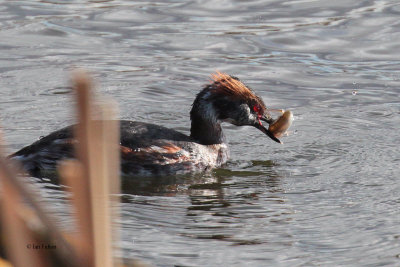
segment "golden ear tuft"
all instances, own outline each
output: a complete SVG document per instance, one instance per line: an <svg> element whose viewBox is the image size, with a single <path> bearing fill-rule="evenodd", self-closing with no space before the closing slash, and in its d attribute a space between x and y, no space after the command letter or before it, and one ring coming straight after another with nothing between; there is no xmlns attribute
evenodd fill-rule
<svg viewBox="0 0 400 267"><path fill-rule="evenodd" d="M222 73L218 71L216 73L211 75L211 77L216 86L216 91L219 93L228 95L232 97L242 98L246 100L257 100L258 98L253 92L240 81L236 79L225 73Z"/></svg>

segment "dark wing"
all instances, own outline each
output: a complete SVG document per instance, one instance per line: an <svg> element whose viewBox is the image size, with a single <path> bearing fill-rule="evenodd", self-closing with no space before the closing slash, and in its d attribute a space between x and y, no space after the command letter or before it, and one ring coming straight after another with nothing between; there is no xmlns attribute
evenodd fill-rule
<svg viewBox="0 0 400 267"><path fill-rule="evenodd" d="M152 124L130 121L120 121L120 129L121 137L120 141L121 155L121 165L123 173L130 174L138 174L149 175L153 170L158 174L167 170L173 172L172 167L175 164L180 164L187 161L187 154L178 144L182 141L189 141L190 137L174 130ZM73 126L69 126L52 133L9 156L18 160L23 166L25 170L34 176L43 176L43 170L55 170L58 162L61 160L74 157L74 145L77 141L73 136ZM170 166L167 168L162 167L163 170L159 170L161 166Z"/></svg>
<svg viewBox="0 0 400 267"><path fill-rule="evenodd" d="M193 164L190 151L183 148L179 144L169 140L155 140L150 144L144 145L140 148L132 149L121 145L121 170L124 175L138 175L142 176L155 175L169 175L181 173L186 173L192 171Z"/></svg>
<svg viewBox="0 0 400 267"><path fill-rule="evenodd" d="M76 141L73 137L73 130L72 126L69 126L52 133L42 138L30 145L25 147L11 155L8 157L18 160L22 165L25 171L34 176L41 176L41 170L55 170L58 161L68 158L74 158L74 144Z"/></svg>
<svg viewBox="0 0 400 267"><path fill-rule="evenodd" d="M190 152L185 148L185 142L193 141L190 137L172 129L152 124L132 121L120 121L121 141L121 167L122 173L129 175L164 175L189 172L193 164L190 161Z"/></svg>
<svg viewBox="0 0 400 267"><path fill-rule="evenodd" d="M129 121L121 120L120 123L121 145L128 147L133 149L147 146L154 142L154 140L169 140L174 142L187 141L192 141L190 137L186 135L175 130L171 129L165 127L147 123L133 121Z"/></svg>

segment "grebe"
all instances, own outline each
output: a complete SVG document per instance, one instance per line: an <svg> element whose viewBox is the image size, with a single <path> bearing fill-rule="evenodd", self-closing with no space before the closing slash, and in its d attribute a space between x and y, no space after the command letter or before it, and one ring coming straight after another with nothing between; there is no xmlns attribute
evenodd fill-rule
<svg viewBox="0 0 400 267"><path fill-rule="evenodd" d="M152 176L182 174L192 172L199 172L220 166L228 160L229 152L221 125L224 121L239 126L254 126L275 141L280 142L270 131L263 126L262 121L272 124L273 120L261 98L256 95L236 77L217 72L211 76L213 80L198 93L193 103L190 113L191 125L190 136L171 129L149 123L120 120L120 140L121 174L131 176ZM69 126L50 134L14 153L10 157L20 161L25 170L33 176L40 177L51 171L55 171L58 162L64 158L74 158L74 145L76 141L73 136L73 126Z"/></svg>

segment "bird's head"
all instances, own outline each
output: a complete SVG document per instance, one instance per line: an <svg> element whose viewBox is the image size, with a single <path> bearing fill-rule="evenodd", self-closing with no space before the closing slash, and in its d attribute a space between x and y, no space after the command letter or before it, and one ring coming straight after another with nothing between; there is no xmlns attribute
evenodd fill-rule
<svg viewBox="0 0 400 267"><path fill-rule="evenodd" d="M201 115L203 119L211 121L228 122L234 125L241 126L252 126L260 130L276 142L281 143L262 123L272 124L273 120L262 99L256 95L250 88L246 86L237 78L223 73L218 72L212 75L212 82L203 89L198 95L191 111L191 117Z"/></svg>

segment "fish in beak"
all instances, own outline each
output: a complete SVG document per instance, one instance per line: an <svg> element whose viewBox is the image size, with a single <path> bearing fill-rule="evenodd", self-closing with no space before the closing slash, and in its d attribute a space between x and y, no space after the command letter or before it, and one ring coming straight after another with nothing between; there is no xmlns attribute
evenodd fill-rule
<svg viewBox="0 0 400 267"><path fill-rule="evenodd" d="M291 111L287 110L282 112L284 113L277 119L275 120L274 121L268 112L261 117L259 123L255 124L254 126L260 130L268 136L273 140L278 143L283 144L278 138L282 137L286 132L291 125L293 121L293 114ZM261 122L261 120L266 122L270 125L268 129L263 126Z"/></svg>

